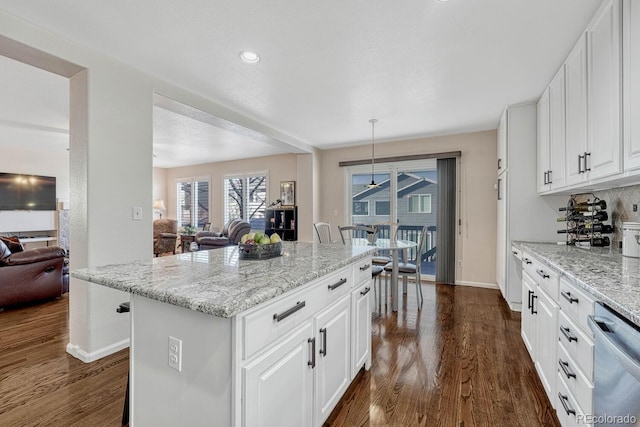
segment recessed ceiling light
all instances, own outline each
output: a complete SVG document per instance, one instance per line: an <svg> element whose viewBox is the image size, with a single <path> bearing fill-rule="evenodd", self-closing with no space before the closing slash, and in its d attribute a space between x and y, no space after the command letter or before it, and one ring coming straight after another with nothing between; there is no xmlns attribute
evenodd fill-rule
<svg viewBox="0 0 640 427"><path fill-rule="evenodd" d="M259 62L261 58L260 57L257 53L249 51L241 51L239 55L242 60L247 63L254 64Z"/></svg>

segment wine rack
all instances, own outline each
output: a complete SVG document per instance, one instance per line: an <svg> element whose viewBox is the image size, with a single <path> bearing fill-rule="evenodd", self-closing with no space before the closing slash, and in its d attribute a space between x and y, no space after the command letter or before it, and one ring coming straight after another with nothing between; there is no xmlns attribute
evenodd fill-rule
<svg viewBox="0 0 640 427"><path fill-rule="evenodd" d="M610 246L610 239L606 234L613 234L613 226L605 223L609 219L608 217L606 201L598 198L592 193L572 194L567 202L567 206L559 209L566 216L558 218L558 221L566 221L566 228L563 230L558 230L558 233L566 233L566 244L571 245L589 247L597 246L602 247Z"/></svg>

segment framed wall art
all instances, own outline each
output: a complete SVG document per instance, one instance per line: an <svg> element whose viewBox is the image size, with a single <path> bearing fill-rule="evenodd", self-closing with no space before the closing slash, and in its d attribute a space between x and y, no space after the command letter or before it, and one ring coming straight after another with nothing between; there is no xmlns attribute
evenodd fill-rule
<svg viewBox="0 0 640 427"><path fill-rule="evenodd" d="M295 181L280 181L280 198L282 206L295 206Z"/></svg>

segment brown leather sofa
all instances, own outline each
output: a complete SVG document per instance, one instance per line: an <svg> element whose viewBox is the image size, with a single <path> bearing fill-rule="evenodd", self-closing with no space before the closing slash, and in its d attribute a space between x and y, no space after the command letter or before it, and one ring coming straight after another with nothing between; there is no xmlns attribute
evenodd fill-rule
<svg viewBox="0 0 640 427"><path fill-rule="evenodd" d="M22 246L18 243L8 241L0 238L0 307L58 297L67 292L69 287L68 263L65 259L65 250L58 246L46 247L27 250L22 250Z"/></svg>
<svg viewBox="0 0 640 427"><path fill-rule="evenodd" d="M233 219L224 225L222 232L206 231L198 231L195 236L195 241L199 246L199 250L205 250L218 248L231 245L237 245L242 237L250 232L251 228L250 223L241 219Z"/></svg>

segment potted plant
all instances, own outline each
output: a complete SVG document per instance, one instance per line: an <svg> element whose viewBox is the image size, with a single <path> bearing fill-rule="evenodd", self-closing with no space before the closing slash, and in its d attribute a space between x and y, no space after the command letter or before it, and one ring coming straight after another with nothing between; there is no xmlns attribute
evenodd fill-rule
<svg viewBox="0 0 640 427"><path fill-rule="evenodd" d="M194 235L196 230L195 227L194 227L190 225L184 225L181 230L181 233L187 235Z"/></svg>

